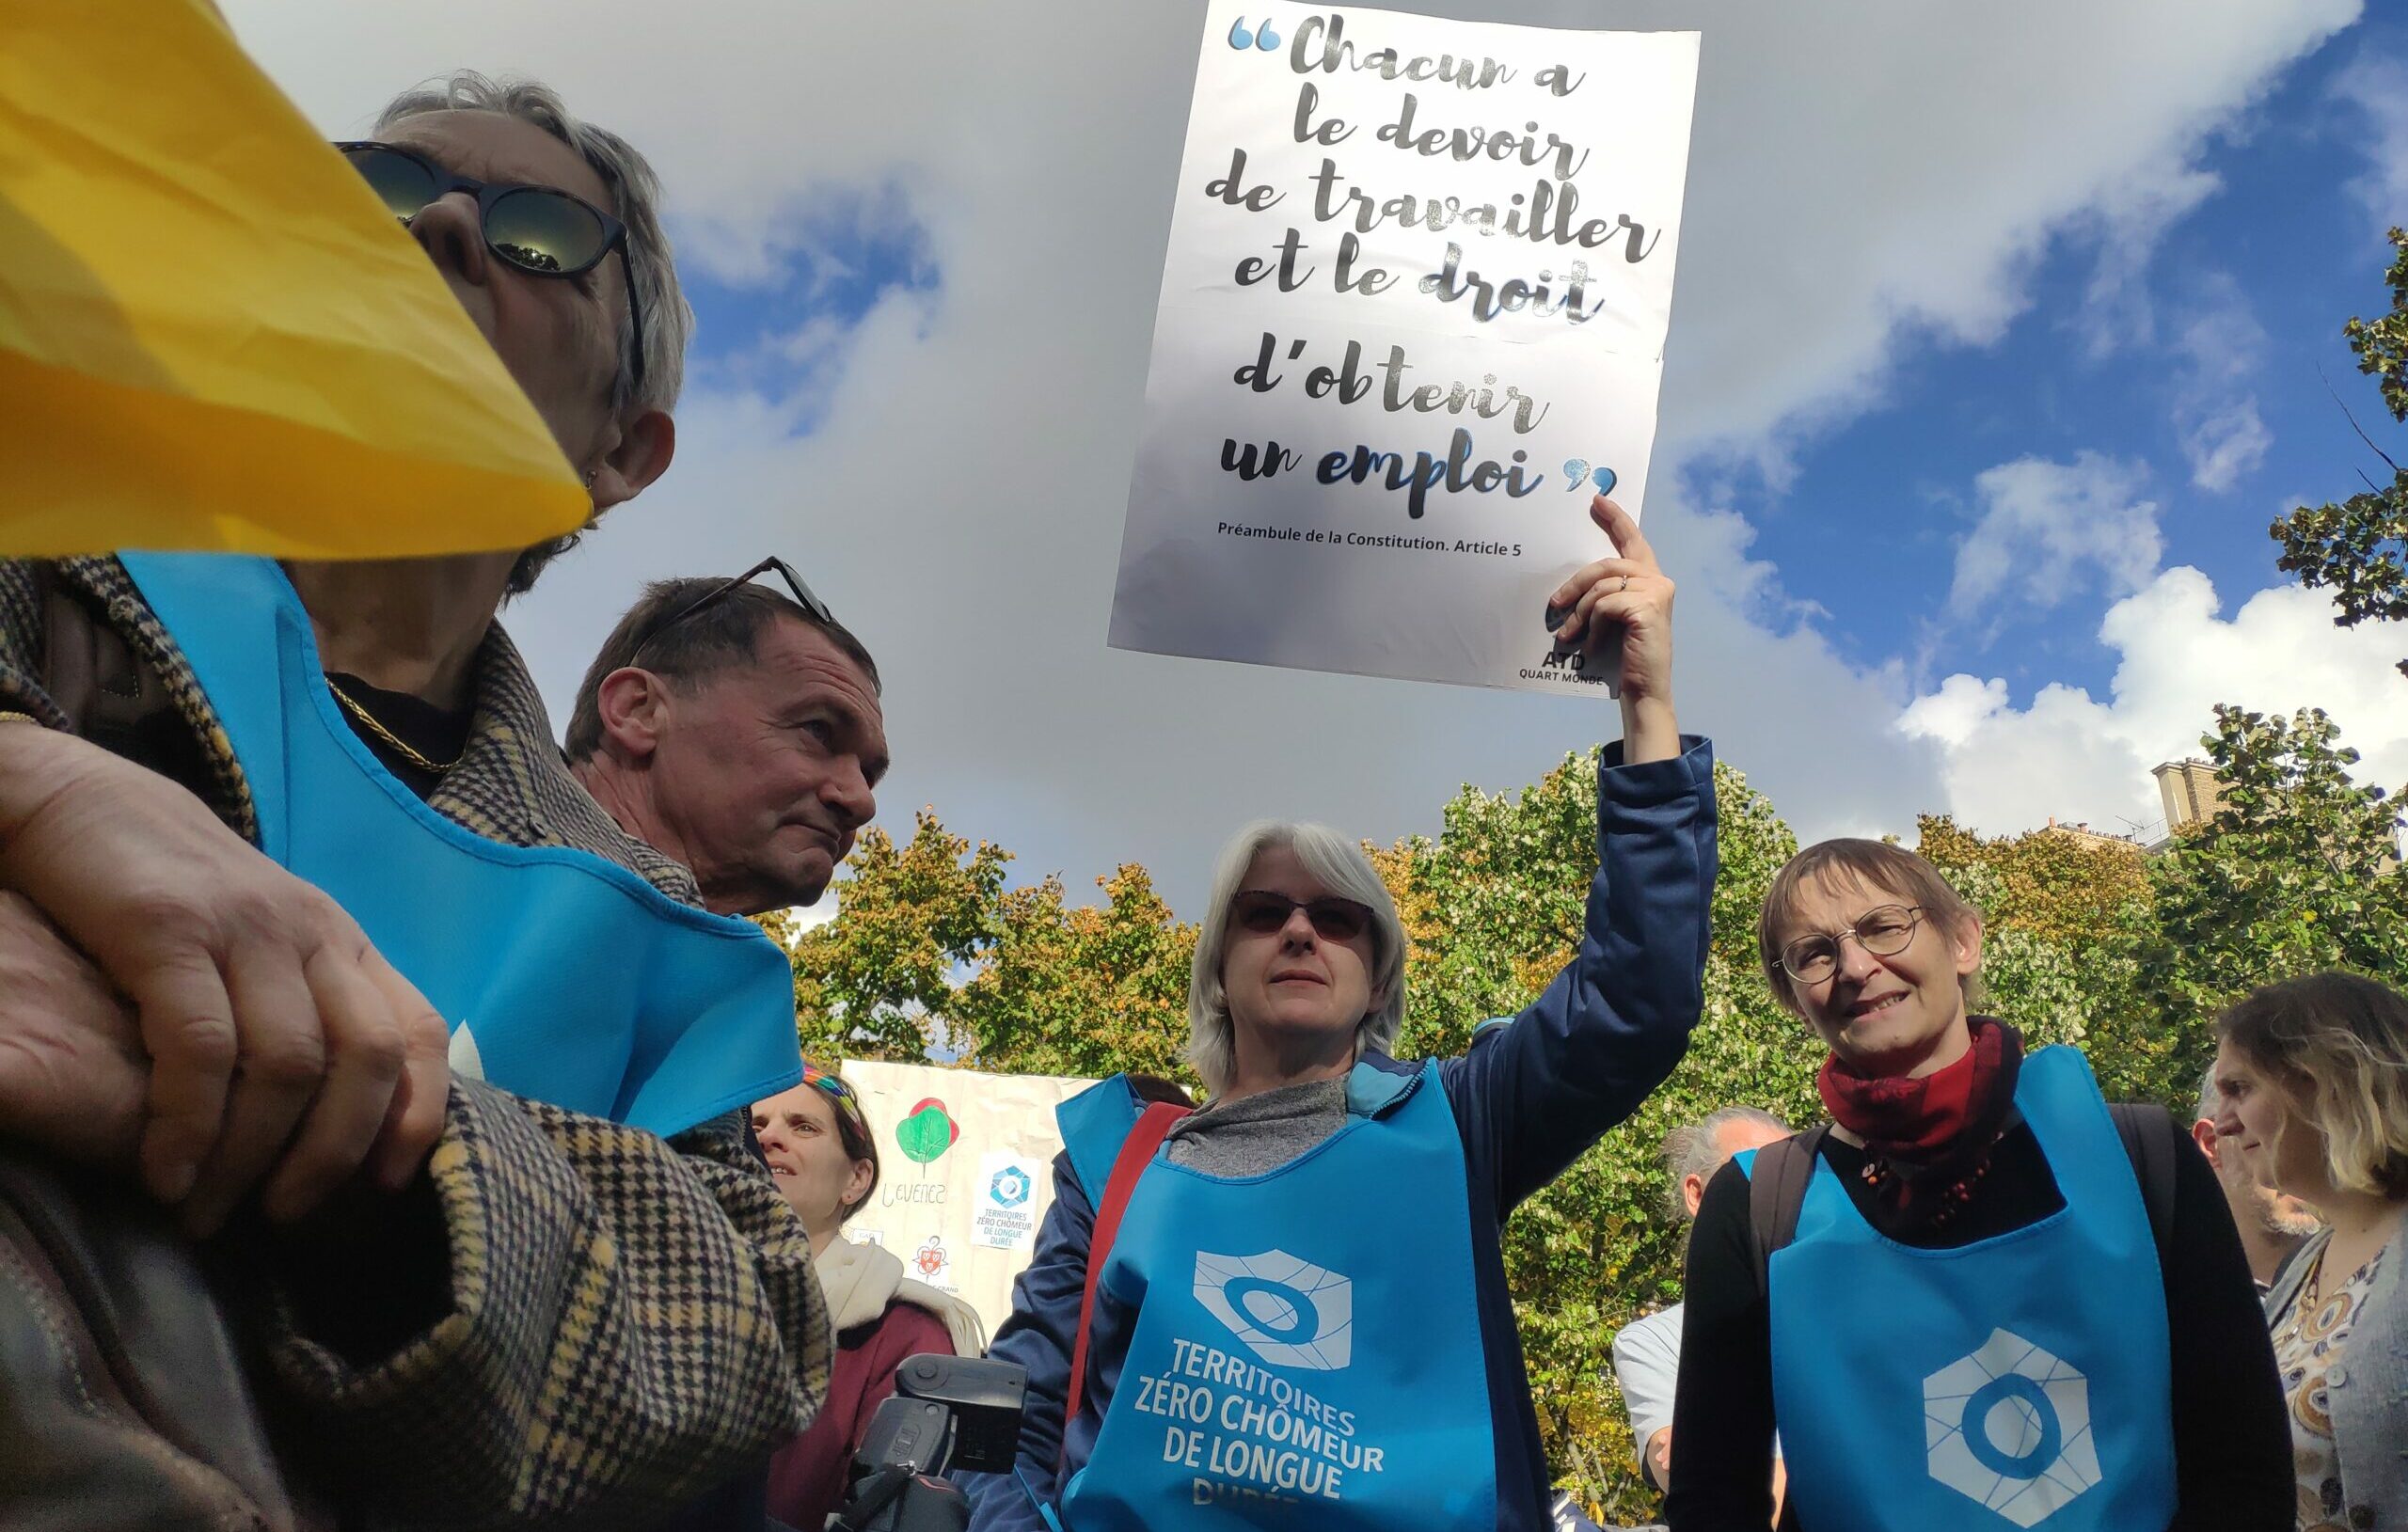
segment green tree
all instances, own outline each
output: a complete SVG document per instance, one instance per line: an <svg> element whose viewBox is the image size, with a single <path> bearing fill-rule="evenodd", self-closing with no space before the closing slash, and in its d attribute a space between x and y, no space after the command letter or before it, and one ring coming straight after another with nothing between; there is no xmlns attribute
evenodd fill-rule
<svg viewBox="0 0 2408 1532"><path fill-rule="evenodd" d="M1058 876L1002 895L997 911L997 938L974 976L958 991L952 1013L975 1045L971 1060L976 1066L1019 1072L1093 1077L1129 1070L1195 1081L1182 1056L1188 1030L1186 1001L1196 926L1176 921L1142 866L1125 863L1112 877L1095 880L1105 895L1101 905L1068 907Z"/></svg>
<svg viewBox="0 0 2408 1532"><path fill-rule="evenodd" d="M2154 1070L2177 1098L2198 1076L2213 1048L2207 1021L2226 1003L2259 984L2321 969L2350 968L2395 982L2408 968L2408 881L2397 861L2398 809L2383 788L2351 780L2358 752L2337 744L2337 729L2321 710L2303 709L2288 720L2220 705L2214 734L2203 739L2224 794L2215 815L2148 865L2152 899L2133 937L2142 1001L2162 1023L2155 1036L2134 1039L2135 1067Z"/></svg>
<svg viewBox="0 0 2408 1532"><path fill-rule="evenodd" d="M783 914L764 921L795 956L798 1030L807 1054L833 1059L955 1056L969 1066L1019 1072L1099 1076L1124 1069L1182 1076L1187 977L1196 928L1176 921L1141 866L1128 865L1098 882L1106 896L1101 906L1070 907L1057 875L1020 889L1006 889L1009 851L953 834L931 810L922 810L904 846L876 829L863 834L837 891L838 917L798 935Z"/></svg>
<svg viewBox="0 0 2408 1532"><path fill-rule="evenodd" d="M802 933L791 945L798 979L798 1028L807 1050L837 1059L856 1057L917 1060L955 1047L948 1024L959 972L993 944L1008 852L983 841L976 847L946 830L930 809L917 814L912 839L901 847L883 830L870 828L859 838L837 892L839 917Z"/></svg>
<svg viewBox="0 0 2408 1532"><path fill-rule="evenodd" d="M1985 918L1985 947L1980 1001L1984 1009L2014 1023L2031 1047L2067 1043L2083 1046L2111 1099L2159 1099L2165 1094L2160 1072L2131 1066L2157 1055L2134 1042L2154 1033L2154 1019L2133 1005L2131 938L2150 896L2144 855L2138 845L2099 842L2052 828L1996 839L1981 837L1942 815L1920 816L1917 849Z"/></svg>
<svg viewBox="0 0 2408 1532"><path fill-rule="evenodd" d="M2339 626L2408 618L2408 474L2377 448L2393 475L2388 486L2374 485L2344 501L2300 508L2270 527L2270 535L2282 546L2279 569L2299 575L2306 587L2334 591ZM2361 372L2377 377L2384 403L2397 421L2408 421L2408 232L2394 227L2388 234L2395 255L2386 276L2392 300L2391 312L2371 322L2353 316L2343 329ZM2400 668L2408 674L2408 659Z"/></svg>

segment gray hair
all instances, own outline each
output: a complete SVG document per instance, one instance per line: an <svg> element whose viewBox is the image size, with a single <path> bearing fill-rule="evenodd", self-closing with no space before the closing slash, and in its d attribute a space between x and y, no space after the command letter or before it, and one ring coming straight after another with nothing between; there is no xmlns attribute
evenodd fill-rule
<svg viewBox="0 0 2408 1532"><path fill-rule="evenodd" d="M1691 1174L1709 1180L1731 1157L1719 1146L1722 1129L1741 1123L1753 1124L1784 1135L1793 1132L1789 1126L1770 1113L1751 1106L1731 1104L1714 1111L1696 1123L1678 1126L1666 1134L1661 1151L1670 1177L1668 1208L1675 1220L1685 1220L1689 1216L1683 1192L1684 1182Z"/></svg>
<svg viewBox="0 0 2408 1532"><path fill-rule="evenodd" d="M496 81L477 71L463 70L395 96L378 115L373 131L380 134L410 118L451 110L492 111L531 124L575 150L613 189L616 216L627 229L627 270L632 278L631 304L640 305L643 315L642 388L635 383L635 308L621 317L614 352L618 360L609 400L612 411L673 409L682 389L684 358L694 328L694 316L679 284L671 245L659 219L660 184L647 160L620 135L574 116L552 88L532 80ZM571 533L530 550L512 577L512 593L526 590L543 565L573 546L580 534Z"/></svg>
<svg viewBox="0 0 2408 1532"><path fill-rule="evenodd" d="M1221 978L1229 922L1229 908L1259 852L1275 847L1290 848L1307 873L1332 894L1358 902L1372 911L1373 988L1379 999L1358 1024L1355 1051L1386 1050L1396 1038L1402 1019L1405 938L1392 897L1359 846L1323 825L1265 820L1247 825L1227 845L1216 863L1207 913L1198 933L1189 993L1190 1041L1186 1055L1210 1091L1217 1095L1228 1089L1235 1077L1235 1033Z"/></svg>
<svg viewBox="0 0 2408 1532"><path fill-rule="evenodd" d="M2204 1076L2194 1120L2211 1120L2217 1115L2221 1103L2215 1068L2211 1061Z"/></svg>

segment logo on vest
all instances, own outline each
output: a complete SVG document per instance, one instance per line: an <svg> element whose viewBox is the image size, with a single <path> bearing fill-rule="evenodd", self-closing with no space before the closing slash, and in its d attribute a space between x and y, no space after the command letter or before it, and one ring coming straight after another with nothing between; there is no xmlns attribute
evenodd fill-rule
<svg viewBox="0 0 2408 1532"><path fill-rule="evenodd" d="M1194 1287L1198 1302L1267 1364L1313 1370L1339 1370L1351 1363L1353 1287L1351 1279L1275 1250L1249 1257L1197 1252Z"/></svg>
<svg viewBox="0 0 2408 1532"><path fill-rule="evenodd" d="M1925 1378L1925 1386L1928 1470L1936 1480L1972 1498L2023 1528L2034 1526L2098 1483L2101 1473L2090 1424L2086 1378L2080 1370L2009 1331L1998 1329L1979 1350Z"/></svg>

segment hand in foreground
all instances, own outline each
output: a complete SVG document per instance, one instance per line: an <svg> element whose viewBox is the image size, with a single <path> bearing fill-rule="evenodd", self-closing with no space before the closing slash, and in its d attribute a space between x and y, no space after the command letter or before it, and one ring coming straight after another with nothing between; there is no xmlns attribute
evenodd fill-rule
<svg viewBox="0 0 2408 1532"><path fill-rule="evenodd" d="M1614 665L1624 725L1626 763L1672 758L1680 750L1671 695L1671 608L1676 587L1662 572L1635 518L1604 494L1592 499L1590 514L1613 543L1617 554L1582 566L1549 598L1549 607L1571 613L1555 631L1559 642L1577 643L1591 667Z"/></svg>
<svg viewBox="0 0 2408 1532"><path fill-rule="evenodd" d="M0 1132L79 1161L130 1170L135 1164L142 1129L149 1066L133 1010L113 992L100 971L65 940L35 906L15 893L0 892Z"/></svg>
<svg viewBox="0 0 2408 1532"><path fill-rule="evenodd" d="M414 1176L442 1129L449 1079L445 1023L328 896L284 870L222 825L196 797L163 777L77 739L20 725L8 728L0 767L0 886L21 892L133 1003L150 1065L138 1167L155 1195L183 1205L186 1228L207 1234L264 1177L264 1210L277 1219L300 1217L367 1162L379 1183L396 1189Z"/></svg>

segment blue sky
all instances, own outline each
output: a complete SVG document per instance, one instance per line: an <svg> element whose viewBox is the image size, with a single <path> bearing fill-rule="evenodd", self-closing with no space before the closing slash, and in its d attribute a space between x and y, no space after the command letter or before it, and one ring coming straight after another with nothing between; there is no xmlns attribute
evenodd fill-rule
<svg viewBox="0 0 2408 1532"><path fill-rule="evenodd" d="M2058 232L2027 279L2031 306L1990 345L1916 337L1899 349L1882 404L1798 454L1786 490L1756 482L1733 500L1759 529L1755 553L1778 565L1787 590L1831 611L1828 630L1842 654L1862 665L1904 656L1928 679L1969 667L2005 678L2019 704L2050 681L2100 689L2116 662L2097 629L2114 589L2096 569L2074 572L2063 605L2046 610L2027 601L1986 623L1953 619L1948 597L1956 553L1981 509L1974 482L1986 469L2027 455L2065 462L2089 451L2132 466L2135 494L2159 503L2166 561L2196 567L2223 590L2242 593L2280 582L2266 524L2292 504L2346 496L2381 465L2353 435L2342 403L2386 447L2400 439L2340 336L2345 317L2388 309L2382 274L2390 257L2377 215L2348 186L2368 173L2369 126L2362 111L2335 97L2335 77L2362 58L2408 57L2408 18L2366 21L2287 72L2268 97L2208 139L2194 166L2219 184L2164 233L2118 298L2100 304L2095 292L2115 241L2097 226ZM2229 390L2253 402L2268 441L2241 469L2208 485L2194 482L2179 425L2193 363L2181 354L2180 327L2203 314L2247 370Z"/></svg>
<svg viewBox="0 0 2408 1532"><path fill-rule="evenodd" d="M2329 602L2279 577L2264 526L2295 500L2347 494L2369 466L2318 372L2383 440L2400 441L2338 338L2346 315L2381 309L2384 220L2408 221L2408 18L2353 0L2029 0L2012 8L1853 0L1427 0L1405 8L1538 25L1699 29L1703 39L1693 144L1648 529L1680 584L1680 710L1806 835L1912 830L1915 813L1944 810L1990 833L2062 819L2144 824L2158 813L2148 766L2194 750L2213 702L2329 708L2380 781L2408 782L2407 634L2332 630ZM1110 652L1104 635L1202 0L1065 0L1043 16L978 0L890 0L872 8L728 3L670 28L641 0L427 0L402 9L227 0L237 32L313 119L348 136L397 88L459 65L541 75L654 159L701 330L670 475L608 521L506 616L560 719L594 646L647 576L733 570L783 552L880 657L895 759L880 818L899 830L921 804L1072 887L1136 860L1181 904L1200 892L1221 839L1259 814L1319 818L1371 839L1431 831L1459 784L1513 788L1617 727L1591 703Z"/></svg>

